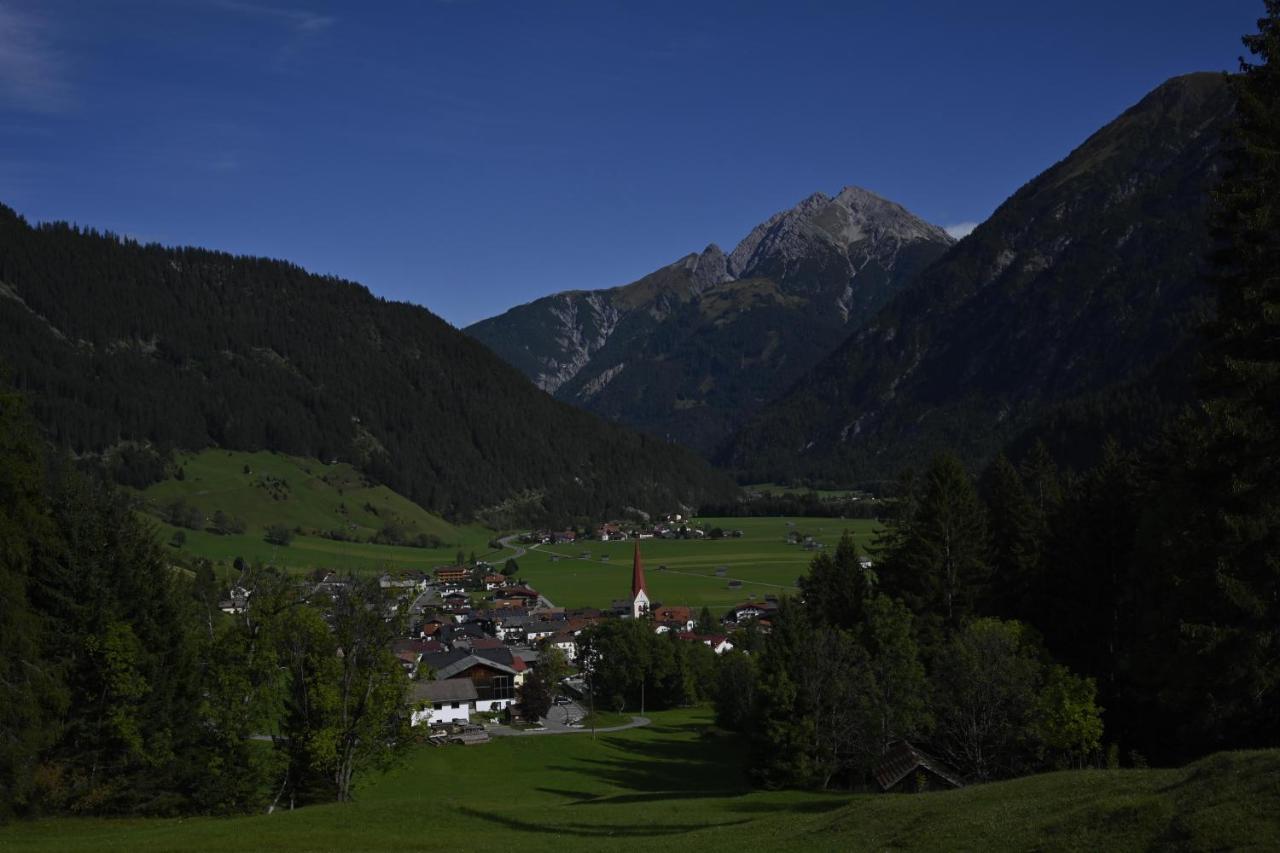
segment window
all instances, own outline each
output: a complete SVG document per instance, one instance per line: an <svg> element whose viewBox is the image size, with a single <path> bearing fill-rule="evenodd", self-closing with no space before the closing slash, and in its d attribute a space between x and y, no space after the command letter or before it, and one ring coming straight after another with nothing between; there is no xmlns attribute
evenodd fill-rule
<svg viewBox="0 0 1280 853"><path fill-rule="evenodd" d="M513 699L513 691L510 677L506 676L496 676L491 680L492 699Z"/></svg>
<svg viewBox="0 0 1280 853"><path fill-rule="evenodd" d="M461 706L459 702L454 702L450 705L452 709L457 709Z"/></svg>

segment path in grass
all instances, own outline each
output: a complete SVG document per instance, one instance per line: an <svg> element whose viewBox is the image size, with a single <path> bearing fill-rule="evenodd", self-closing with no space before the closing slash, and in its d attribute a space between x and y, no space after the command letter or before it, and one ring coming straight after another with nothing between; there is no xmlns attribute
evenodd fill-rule
<svg viewBox="0 0 1280 853"><path fill-rule="evenodd" d="M652 721L649 717L633 715L630 722L620 725L594 728L579 726L548 726L538 729L519 729L498 725L486 727L486 731L492 736L503 737L533 735L572 734L602 734L622 731L650 725Z"/></svg>

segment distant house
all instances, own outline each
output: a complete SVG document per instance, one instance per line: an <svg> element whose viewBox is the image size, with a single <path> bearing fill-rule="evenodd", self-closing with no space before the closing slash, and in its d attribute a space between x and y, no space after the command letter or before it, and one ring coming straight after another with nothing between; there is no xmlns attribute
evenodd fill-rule
<svg viewBox="0 0 1280 853"><path fill-rule="evenodd" d="M964 787L962 777L949 767L905 741L900 741L892 746L873 773L883 792L919 792L938 789Z"/></svg>
<svg viewBox="0 0 1280 853"><path fill-rule="evenodd" d="M230 589L228 597L220 602L220 610L229 614L239 614L246 610L252 591L240 586L235 586Z"/></svg>
<svg viewBox="0 0 1280 853"><path fill-rule="evenodd" d="M550 638L556 633L560 626L556 623L539 620L535 622L529 622L525 624L525 640L530 643L535 643Z"/></svg>
<svg viewBox="0 0 1280 853"><path fill-rule="evenodd" d="M753 619L759 619L771 617L777 609L776 603L770 602L747 602L731 608L722 621L726 624L740 624Z"/></svg>
<svg viewBox="0 0 1280 853"><path fill-rule="evenodd" d="M401 663L407 673L411 676L416 672L421 657L425 654L442 651L443 647L440 643L432 640L414 639L398 639L391 642L390 649Z"/></svg>
<svg viewBox="0 0 1280 853"><path fill-rule="evenodd" d="M576 616L559 623L560 627L552 636L547 639L547 644L560 650L564 655L566 660L571 663L575 662L577 658L577 637L589 626L600 620L598 616Z"/></svg>
<svg viewBox="0 0 1280 853"><path fill-rule="evenodd" d="M700 642L709 647L718 655L723 654L734 647L725 635L710 634L704 635L686 631L677 633L677 637L681 640L689 642Z"/></svg>
<svg viewBox="0 0 1280 853"><path fill-rule="evenodd" d="M415 681L410 688L409 696L412 709L411 725L439 725L451 723L467 723L478 698L476 686L468 679Z"/></svg>
<svg viewBox="0 0 1280 853"><path fill-rule="evenodd" d="M427 575L415 570L407 570L396 574L384 573L379 578L379 586L383 589L412 589L420 592L425 591L428 581Z"/></svg>
<svg viewBox="0 0 1280 853"><path fill-rule="evenodd" d="M312 595L324 594L335 595L349 586L349 582L337 573L331 570L317 569L308 575L308 580L314 584Z"/></svg>
<svg viewBox="0 0 1280 853"><path fill-rule="evenodd" d="M434 569L433 574L436 582L445 584L465 582L469 574L469 570L463 566L447 566Z"/></svg>
<svg viewBox="0 0 1280 853"><path fill-rule="evenodd" d="M654 629L656 633L664 633L668 631L682 632L693 631L696 621L691 608L684 606L658 606L651 611L654 622Z"/></svg>
<svg viewBox="0 0 1280 853"><path fill-rule="evenodd" d="M540 595L537 591L525 586L502 587L495 593L492 599L494 609L525 609L535 606L540 599Z"/></svg>

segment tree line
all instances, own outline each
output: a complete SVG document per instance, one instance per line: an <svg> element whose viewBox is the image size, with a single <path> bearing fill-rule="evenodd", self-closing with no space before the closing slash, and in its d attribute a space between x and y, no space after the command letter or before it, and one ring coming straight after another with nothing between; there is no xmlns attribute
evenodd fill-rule
<svg viewBox="0 0 1280 853"><path fill-rule="evenodd" d="M139 488L173 473L172 449L274 450L318 459L350 461L374 482L383 483L434 513L465 520L487 513L510 524L621 513L631 506L655 512L733 497L733 483L686 449L611 424L548 397L485 348L421 307L379 299L358 284L308 273L293 264L197 249L148 245L61 223L32 225L0 205L0 281L12 296L0 316L0 358L52 442L81 458L97 458L121 482Z"/></svg>
<svg viewBox="0 0 1280 853"><path fill-rule="evenodd" d="M226 813L349 798L356 773L389 760L406 738L404 708L405 675L387 647L398 626L387 617L376 581L355 582L334 597L310 601L293 581L271 570L252 570L240 580L253 591L244 610L229 616L220 611L220 588L207 561L191 572L174 567L148 527L106 483L85 477L44 445L18 394L0 393L0 817L57 813L92 814Z"/></svg>
<svg viewBox="0 0 1280 853"><path fill-rule="evenodd" d="M756 655L729 658L719 670L717 713L723 725L751 733L755 768L762 781L779 784L859 783L894 738L920 739L969 775L988 778L1079 762L1177 763L1219 749L1280 746L1280 370L1280 174L1275 155L1280 133L1280 0L1268 0L1258 32L1244 39L1253 56L1229 82L1239 106L1226 144L1226 168L1213 200L1211 275L1218 307L1197 348L1195 399L1134 447L1101 440L1088 468L1062 471L1042 442L1033 444L1013 460L1001 455L975 481L956 457L942 452L924 471L903 475L871 569L861 566L847 541L833 557L819 556L803 584L803 601L787 603Z"/></svg>

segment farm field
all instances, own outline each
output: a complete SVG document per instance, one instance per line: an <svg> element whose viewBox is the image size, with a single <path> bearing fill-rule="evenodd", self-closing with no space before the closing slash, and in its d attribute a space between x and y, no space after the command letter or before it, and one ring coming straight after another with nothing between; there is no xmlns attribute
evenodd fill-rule
<svg viewBox="0 0 1280 853"><path fill-rule="evenodd" d="M845 529L852 533L860 548L868 545L876 530L876 523L870 520L829 518L696 518L706 529L743 530L742 538L687 540L648 539L640 541L650 598L667 605L723 608L748 599L794 592L797 578L805 573L816 552L784 541L790 531L806 532L833 549ZM569 607L607 607L613 599L629 598L634 541L605 542L588 541L567 545L540 545L519 559L520 575L556 604ZM743 581L740 588L729 588L731 578ZM717 577L716 570L725 566L724 577Z"/></svg>
<svg viewBox="0 0 1280 853"><path fill-rule="evenodd" d="M742 487L745 492L767 492L778 495L795 495L816 494L820 499L839 500L846 499L863 493L853 489L818 489L802 486L792 486L775 483L746 484Z"/></svg>
<svg viewBox="0 0 1280 853"><path fill-rule="evenodd" d="M183 480L171 479L154 484L139 493L150 509L146 517L155 524L160 541L167 542L180 530L185 538L184 551L229 565L235 558L276 563L288 569L305 570L319 567L360 572L429 568L454 561L458 550L483 556L495 532L479 525L457 526L427 511L385 486L369 484L352 466L342 463L330 465L314 460L267 452L248 453L217 450L175 454L184 471ZM440 538L443 547L429 549L337 540L311 535L299 535L287 546L273 546L262 539L267 527L274 524L318 530L342 529L356 538L367 539L391 522L402 526L409 535L426 534ZM224 535L174 527L153 514L179 499L211 516L218 509L247 523L244 533Z"/></svg>
<svg viewBox="0 0 1280 853"><path fill-rule="evenodd" d="M515 551L491 551L488 543L500 534L482 525L452 525L384 486L370 485L353 467L265 452L251 453L207 450L178 455L185 477L157 483L139 493L147 506L146 518L156 526L159 540L168 543L180 530L185 553L210 559L226 570L237 556L251 562L269 562L297 572L326 568L359 573L431 568L454 562L458 550L500 563ZM798 530L832 547L847 528L864 547L877 529L872 520L830 518L697 518L706 529L743 530L743 538L642 541L650 596L664 604L722 608L747 599L791 592L816 552L785 541L787 534ZM632 543L588 541L572 545L538 546L519 558L521 576L558 605L608 607L612 600L629 596ZM341 530L365 540L392 522L411 534L429 534L445 543L434 549L336 540L314 535L295 535L288 547L268 544L262 536L271 523L307 530ZM209 516L220 510L247 523L243 533L225 535L176 527L156 516L179 499ZM731 578L742 581L739 588L729 588ZM724 577L715 573L723 565Z"/></svg>
<svg viewBox="0 0 1280 853"><path fill-rule="evenodd" d="M752 790L746 777L741 739L711 730L709 710L652 713L653 726L593 737L589 733L500 739L478 747L416 748L399 766L360 787L356 802L253 817L143 820L55 819L0 827L0 848L16 851L168 851L281 850L652 851L657 843L704 851L738 851L745 845L769 851L984 850L1276 849L1280 844L1280 751L1217 754L1182 769L1060 772L1006 782L916 796Z"/></svg>

